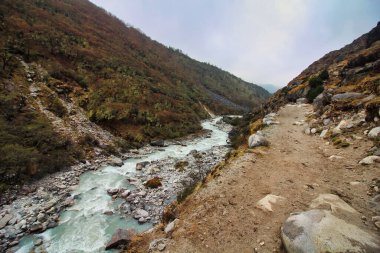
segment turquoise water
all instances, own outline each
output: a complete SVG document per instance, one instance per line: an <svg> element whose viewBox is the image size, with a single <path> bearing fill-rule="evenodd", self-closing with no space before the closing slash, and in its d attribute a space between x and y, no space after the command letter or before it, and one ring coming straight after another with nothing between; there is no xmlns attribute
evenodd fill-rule
<svg viewBox="0 0 380 253"><path fill-rule="evenodd" d="M32 250L34 241L38 238L43 238L44 242L44 250L49 253L86 253L105 252L104 247L117 229L134 229L139 232L145 231L152 227L150 223L140 224L134 219L122 217L117 214L109 215L104 214L105 211L112 211L121 202L115 201L107 194L107 189L114 188L126 188L131 189L135 187L127 182L126 176L132 176L136 173L135 168L138 162L159 160L169 158L167 157L183 158L192 150L204 151L216 146L225 145L228 138L228 133L222 131L214 125L220 118L220 117L202 123L203 128L208 129L212 131L211 138L206 138L187 142L187 146L171 145L141 158L131 159L126 160L124 165L120 167L107 166L99 170L95 171L87 172L81 175L79 184L76 190L71 194L76 197L75 204L61 213L59 225L40 234L28 236L22 239L20 243L20 248L16 253L26 253Z"/></svg>

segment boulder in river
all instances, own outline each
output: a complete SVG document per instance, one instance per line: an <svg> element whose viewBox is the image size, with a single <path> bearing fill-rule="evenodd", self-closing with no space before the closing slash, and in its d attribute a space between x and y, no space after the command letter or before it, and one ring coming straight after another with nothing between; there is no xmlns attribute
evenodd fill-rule
<svg viewBox="0 0 380 253"><path fill-rule="evenodd" d="M309 211L293 214L287 219L281 229L281 235L285 248L288 253L341 252L380 252L380 237L369 232L365 231L357 226L338 218L326 210L314 209Z"/></svg>
<svg viewBox="0 0 380 253"><path fill-rule="evenodd" d="M133 212L133 216L135 219L146 218L150 215L149 214L146 210L142 209L137 209Z"/></svg>
<svg viewBox="0 0 380 253"><path fill-rule="evenodd" d="M108 242L105 248L107 250L117 248L122 246L126 246L130 243L131 239L134 234L134 233L132 230L128 230L118 229L112 236L111 240Z"/></svg>
<svg viewBox="0 0 380 253"><path fill-rule="evenodd" d="M165 144L164 140L153 140L155 141L151 141L150 144L152 146L161 147L165 147Z"/></svg>
<svg viewBox="0 0 380 253"><path fill-rule="evenodd" d="M251 148L259 146L268 146L269 144L268 140L264 137L260 131L259 131L255 134L253 134L249 137L248 141L248 145L250 149Z"/></svg>
<svg viewBox="0 0 380 253"><path fill-rule="evenodd" d="M116 166L120 167L124 164L123 163L122 159L121 159L117 157L113 156L109 158L108 163L108 164L112 166Z"/></svg>
<svg viewBox="0 0 380 253"><path fill-rule="evenodd" d="M112 196L112 195L116 195L118 193L120 189L116 188L112 188L114 189L108 189L107 192L108 194Z"/></svg>
<svg viewBox="0 0 380 253"><path fill-rule="evenodd" d="M145 162L140 162L136 164L136 170L141 170L147 166L150 162L148 161L143 161Z"/></svg>

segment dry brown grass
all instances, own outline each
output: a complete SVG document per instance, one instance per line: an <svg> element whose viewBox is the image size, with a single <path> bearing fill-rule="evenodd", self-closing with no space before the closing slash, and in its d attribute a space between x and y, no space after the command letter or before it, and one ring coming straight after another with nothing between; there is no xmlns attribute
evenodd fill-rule
<svg viewBox="0 0 380 253"><path fill-rule="evenodd" d="M259 119L253 122L249 125L250 133L251 134L253 134L259 130L263 127L263 123L262 119Z"/></svg>

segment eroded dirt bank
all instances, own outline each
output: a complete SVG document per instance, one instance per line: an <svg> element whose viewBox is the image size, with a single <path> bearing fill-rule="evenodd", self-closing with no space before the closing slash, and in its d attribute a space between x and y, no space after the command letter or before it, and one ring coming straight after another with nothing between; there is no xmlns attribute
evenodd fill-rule
<svg viewBox="0 0 380 253"><path fill-rule="evenodd" d="M319 194L331 193L337 195L359 212L361 219L359 226L378 234L378 230L371 221L371 217L379 215L370 204L372 197L369 192L374 179L379 176L378 164L364 166L358 164L371 146L371 142L366 139L363 134L356 133L358 138L354 139L349 147L338 149L320 137L307 135L303 132L305 127L294 123L303 119L312 110L310 105L288 105L281 109L277 118L280 124L267 127L264 132L270 142L270 146L249 149L242 155L234 160L221 171L220 175L207 184L178 207L178 219L170 239L165 241L166 246L162 251L171 252L285 252L281 242L280 231L282 225L291 213L308 210L312 200L317 198ZM153 232L145 235L131 245L129 252L147 252L150 244L154 239L168 237L163 230L158 229ZM256 207L256 203L268 194L272 194L286 198L272 205L274 212L266 212Z"/></svg>

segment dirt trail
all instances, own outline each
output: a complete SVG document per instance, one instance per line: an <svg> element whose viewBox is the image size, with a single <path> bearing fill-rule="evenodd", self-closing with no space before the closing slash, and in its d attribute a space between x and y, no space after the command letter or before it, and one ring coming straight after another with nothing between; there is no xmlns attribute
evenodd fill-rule
<svg viewBox="0 0 380 253"><path fill-rule="evenodd" d="M303 126L292 125L294 122L303 119L307 113L311 112L311 106L287 106L281 109L277 118L281 124L271 126L264 131L271 143L270 148L259 148L248 151L223 169L220 176L210 182L202 189L188 198L179 208L179 222L164 252L172 252L284 252L281 245L280 228L290 213L307 210L311 201L321 193L333 193L338 195L368 219L362 223L370 229L375 229L370 220L375 213L371 211L369 203L370 198L367 194L371 180L376 177L376 165L366 166L358 165L358 161L365 156L365 151L371 144L364 139L358 141L345 149L336 149L331 144L327 145L325 140L316 136L310 136L303 133ZM255 203L270 193L287 199L272 206L273 212L265 212L255 207ZM333 155L338 155L345 158L332 161L327 158ZM357 185L349 185L353 181L360 181ZM155 239L161 235L154 234Z"/></svg>

